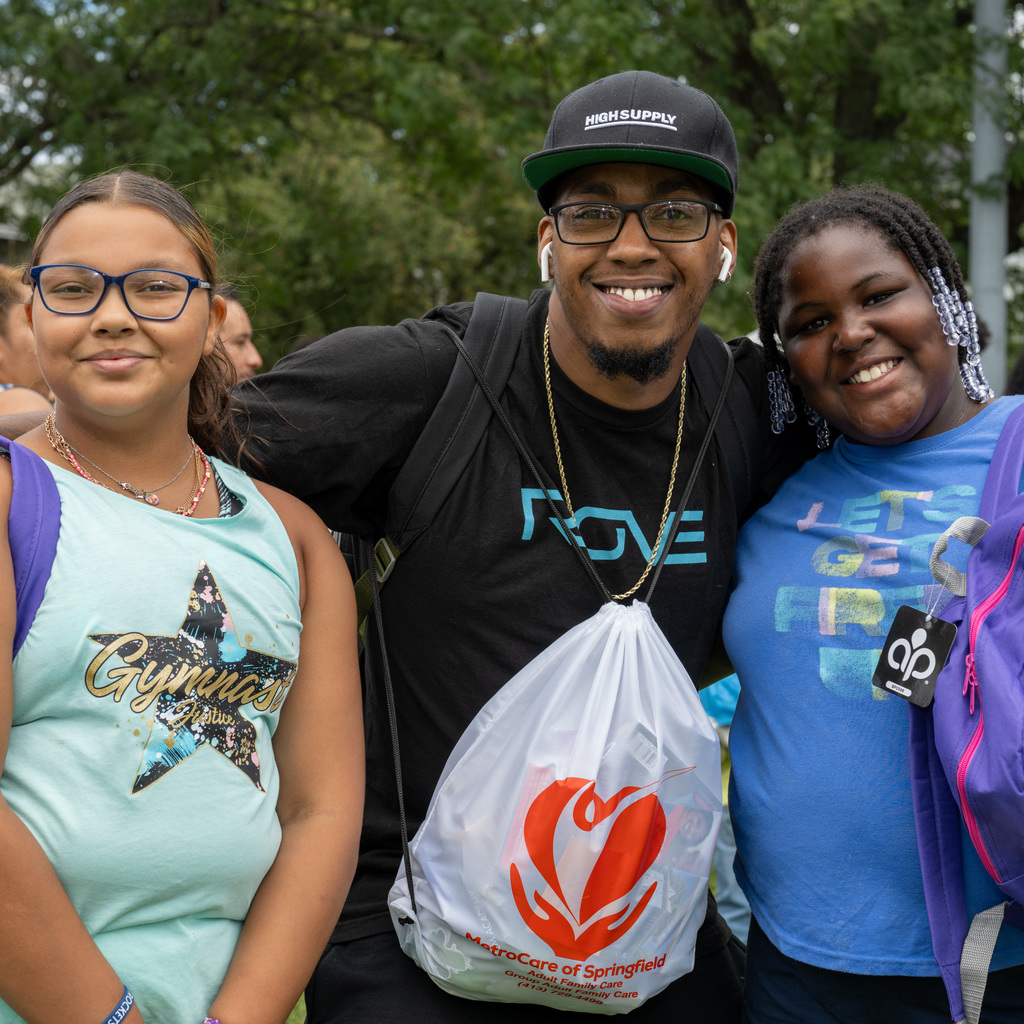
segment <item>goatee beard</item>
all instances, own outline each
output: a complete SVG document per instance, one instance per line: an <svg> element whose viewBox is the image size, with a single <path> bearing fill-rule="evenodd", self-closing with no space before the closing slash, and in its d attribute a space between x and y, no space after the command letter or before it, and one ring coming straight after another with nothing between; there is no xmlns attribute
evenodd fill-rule
<svg viewBox="0 0 1024 1024"><path fill-rule="evenodd" d="M602 375L611 379L624 376L631 379L641 386L664 377L671 369L677 346L677 339L671 338L654 349L608 348L594 339L587 343L588 356L595 369Z"/></svg>

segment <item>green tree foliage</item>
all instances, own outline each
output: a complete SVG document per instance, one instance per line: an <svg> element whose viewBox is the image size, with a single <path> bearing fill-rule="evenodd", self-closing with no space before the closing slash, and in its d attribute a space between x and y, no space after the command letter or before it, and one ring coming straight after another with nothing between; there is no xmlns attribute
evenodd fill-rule
<svg viewBox="0 0 1024 1024"><path fill-rule="evenodd" d="M128 164L186 183L224 239L224 271L247 284L264 353L275 358L297 337L359 323L388 322L484 289L527 295L537 280L535 233L540 209L519 175L521 158L540 147L552 108L568 91L603 74L637 66L681 77L715 95L735 125L741 151L739 266L732 284L714 295L708 318L723 334L747 330L752 323L745 295L753 257L765 232L793 201L819 193L836 181L876 180L916 196L965 251L973 38L970 0L476 0L359 0L185 0L163 5L129 0L111 6L84 0L9 0L0 9L0 186L10 182L30 205L23 227L34 231L40 210L74 177ZM1014 38L1005 107L1012 137L1020 138L1020 38ZM1024 220L1024 146L1011 155L1013 238ZM1012 24L1020 31L1024 5L1017 3Z"/></svg>

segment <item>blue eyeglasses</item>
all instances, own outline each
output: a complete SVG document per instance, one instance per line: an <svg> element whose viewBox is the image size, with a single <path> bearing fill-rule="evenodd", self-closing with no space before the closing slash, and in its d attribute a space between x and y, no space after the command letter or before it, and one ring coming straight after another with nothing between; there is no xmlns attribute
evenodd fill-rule
<svg viewBox="0 0 1024 1024"><path fill-rule="evenodd" d="M77 265L56 264L32 267L29 272L44 306L53 313L69 315L83 315L91 313L100 305L109 286L114 285L120 289L126 306L133 315L145 319L166 321L175 319L182 314L192 293L197 289L211 290L209 282L178 272L154 269L141 269L117 276L109 275L93 268Z"/></svg>

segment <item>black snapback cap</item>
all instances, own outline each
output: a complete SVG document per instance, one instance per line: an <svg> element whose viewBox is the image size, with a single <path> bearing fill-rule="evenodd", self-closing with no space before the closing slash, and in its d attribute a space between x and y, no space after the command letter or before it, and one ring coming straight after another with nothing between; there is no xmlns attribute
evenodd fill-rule
<svg viewBox="0 0 1024 1024"><path fill-rule="evenodd" d="M654 72L633 70L602 78L569 94L555 109L542 150L524 159L521 171L546 212L554 199L554 181L566 172L582 166L608 162L637 162L680 168L709 181L716 189L727 217L732 214L738 177L738 154L733 129L719 105L704 92Z"/></svg>

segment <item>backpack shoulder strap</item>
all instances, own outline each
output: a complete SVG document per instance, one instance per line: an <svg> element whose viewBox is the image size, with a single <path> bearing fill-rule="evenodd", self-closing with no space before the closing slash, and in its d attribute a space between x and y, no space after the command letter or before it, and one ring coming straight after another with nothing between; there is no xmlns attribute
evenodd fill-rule
<svg viewBox="0 0 1024 1024"><path fill-rule="evenodd" d="M466 360L457 358L447 385L435 409L398 474L390 491L387 533L399 549L403 549L430 524L470 460L491 418L492 410ZM497 394L503 391L519 348L527 301L482 292L477 294L463 344L479 366Z"/></svg>
<svg viewBox="0 0 1024 1024"><path fill-rule="evenodd" d="M390 491L387 519L387 535L377 542L367 560L376 561L378 587L388 578L398 556L429 526L469 462L490 421L493 411L465 360L457 357L451 376L434 411L398 473ZM481 292L477 294L463 345L481 367L496 394L502 393L519 350L528 301ZM355 582L358 615L361 630L373 602L369 568Z"/></svg>
<svg viewBox="0 0 1024 1024"><path fill-rule="evenodd" d="M998 516L1001 509L1007 507L1018 495L1024 470L1024 401L1007 418L1001 431L988 469L977 515L958 517L939 536L932 549L929 568L934 579L953 594L962 599L966 594L966 573L943 559L950 539L956 539L973 548L984 535ZM958 604L953 601L942 614L943 618L962 614L963 601Z"/></svg>
<svg viewBox="0 0 1024 1024"><path fill-rule="evenodd" d="M990 523L997 514L1000 507L1017 496L1020 489L1021 476L1024 471L1024 401L1008 415L1001 431L986 478L978 515Z"/></svg>
<svg viewBox="0 0 1024 1024"><path fill-rule="evenodd" d="M8 524L8 534L13 565L17 610L13 655L17 654L26 638L44 594L55 555L60 526L60 498L52 475L43 460L26 448L0 436L0 445L8 454L11 462L13 486Z"/></svg>

